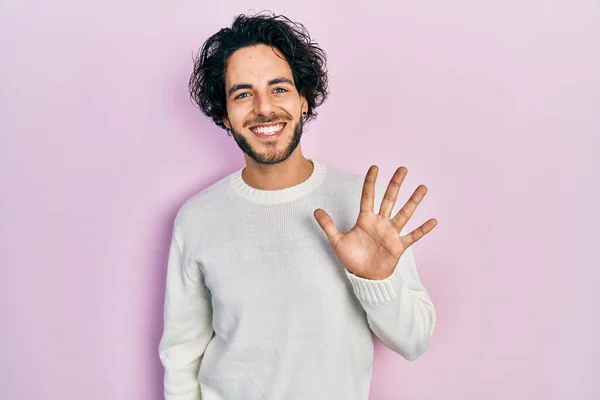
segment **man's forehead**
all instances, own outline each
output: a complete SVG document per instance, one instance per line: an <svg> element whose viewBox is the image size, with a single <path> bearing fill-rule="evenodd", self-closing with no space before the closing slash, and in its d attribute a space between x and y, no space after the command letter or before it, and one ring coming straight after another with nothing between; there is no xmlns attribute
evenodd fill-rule
<svg viewBox="0 0 600 400"><path fill-rule="evenodd" d="M240 83L268 84L268 81L280 77L285 77L291 80L292 78L291 70L287 62L277 50L264 45L259 45L240 49L233 53L228 60L226 72L226 84L229 85Z"/></svg>

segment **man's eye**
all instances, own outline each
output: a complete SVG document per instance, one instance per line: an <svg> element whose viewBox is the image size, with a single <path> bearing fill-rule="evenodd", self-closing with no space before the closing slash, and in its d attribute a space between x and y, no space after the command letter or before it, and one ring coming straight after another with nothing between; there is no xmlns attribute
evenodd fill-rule
<svg viewBox="0 0 600 400"><path fill-rule="evenodd" d="M243 98L247 95L249 95L249 93L242 93L238 95L234 98L236 99L240 99Z"/></svg>
<svg viewBox="0 0 600 400"><path fill-rule="evenodd" d="M276 88L274 91L277 93L282 93L287 92L287 89L283 88Z"/></svg>

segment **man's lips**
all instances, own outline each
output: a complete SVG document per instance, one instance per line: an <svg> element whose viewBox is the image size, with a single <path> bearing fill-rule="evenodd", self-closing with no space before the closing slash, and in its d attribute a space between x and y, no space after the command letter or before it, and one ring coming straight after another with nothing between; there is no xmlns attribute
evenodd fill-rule
<svg viewBox="0 0 600 400"><path fill-rule="evenodd" d="M264 136L273 136L279 134L283 130L287 123L279 122L264 124L255 125L249 128L255 135Z"/></svg>
<svg viewBox="0 0 600 400"><path fill-rule="evenodd" d="M283 121L276 121L274 122L259 124L254 124L249 126L248 128L251 130L262 127L268 127L276 125L281 124L285 125L287 123Z"/></svg>

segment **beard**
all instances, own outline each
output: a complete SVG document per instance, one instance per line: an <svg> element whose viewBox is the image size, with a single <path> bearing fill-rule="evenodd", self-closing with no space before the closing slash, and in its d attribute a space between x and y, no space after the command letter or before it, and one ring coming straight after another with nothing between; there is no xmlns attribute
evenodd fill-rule
<svg viewBox="0 0 600 400"><path fill-rule="evenodd" d="M241 150L252 159L259 164L271 165L280 163L288 159L290 156L298 146L303 132L303 121L301 118L294 128L293 135L290 142L284 150L278 150L277 148L278 144L276 140L274 143L266 142L265 143L267 150L261 154L255 151L245 138L240 134L231 129L232 135Z"/></svg>

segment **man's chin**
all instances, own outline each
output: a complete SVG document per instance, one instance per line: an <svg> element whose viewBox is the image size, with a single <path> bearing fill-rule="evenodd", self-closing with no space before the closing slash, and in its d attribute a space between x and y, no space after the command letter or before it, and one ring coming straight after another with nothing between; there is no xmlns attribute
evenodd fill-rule
<svg viewBox="0 0 600 400"><path fill-rule="evenodd" d="M250 137L239 135L233 132L234 139L242 151L249 157L258 163L268 165L278 164L288 159L298 146L302 135L302 124L297 125L294 130L294 135L288 138L288 131L291 125L287 124L283 130L283 134L279 137L270 141L258 138L250 131Z"/></svg>
<svg viewBox="0 0 600 400"><path fill-rule="evenodd" d="M272 165L277 164L283 162L288 159L291 154L284 151L279 151L275 154L267 152L246 152L246 154L256 162L260 164L268 165Z"/></svg>

